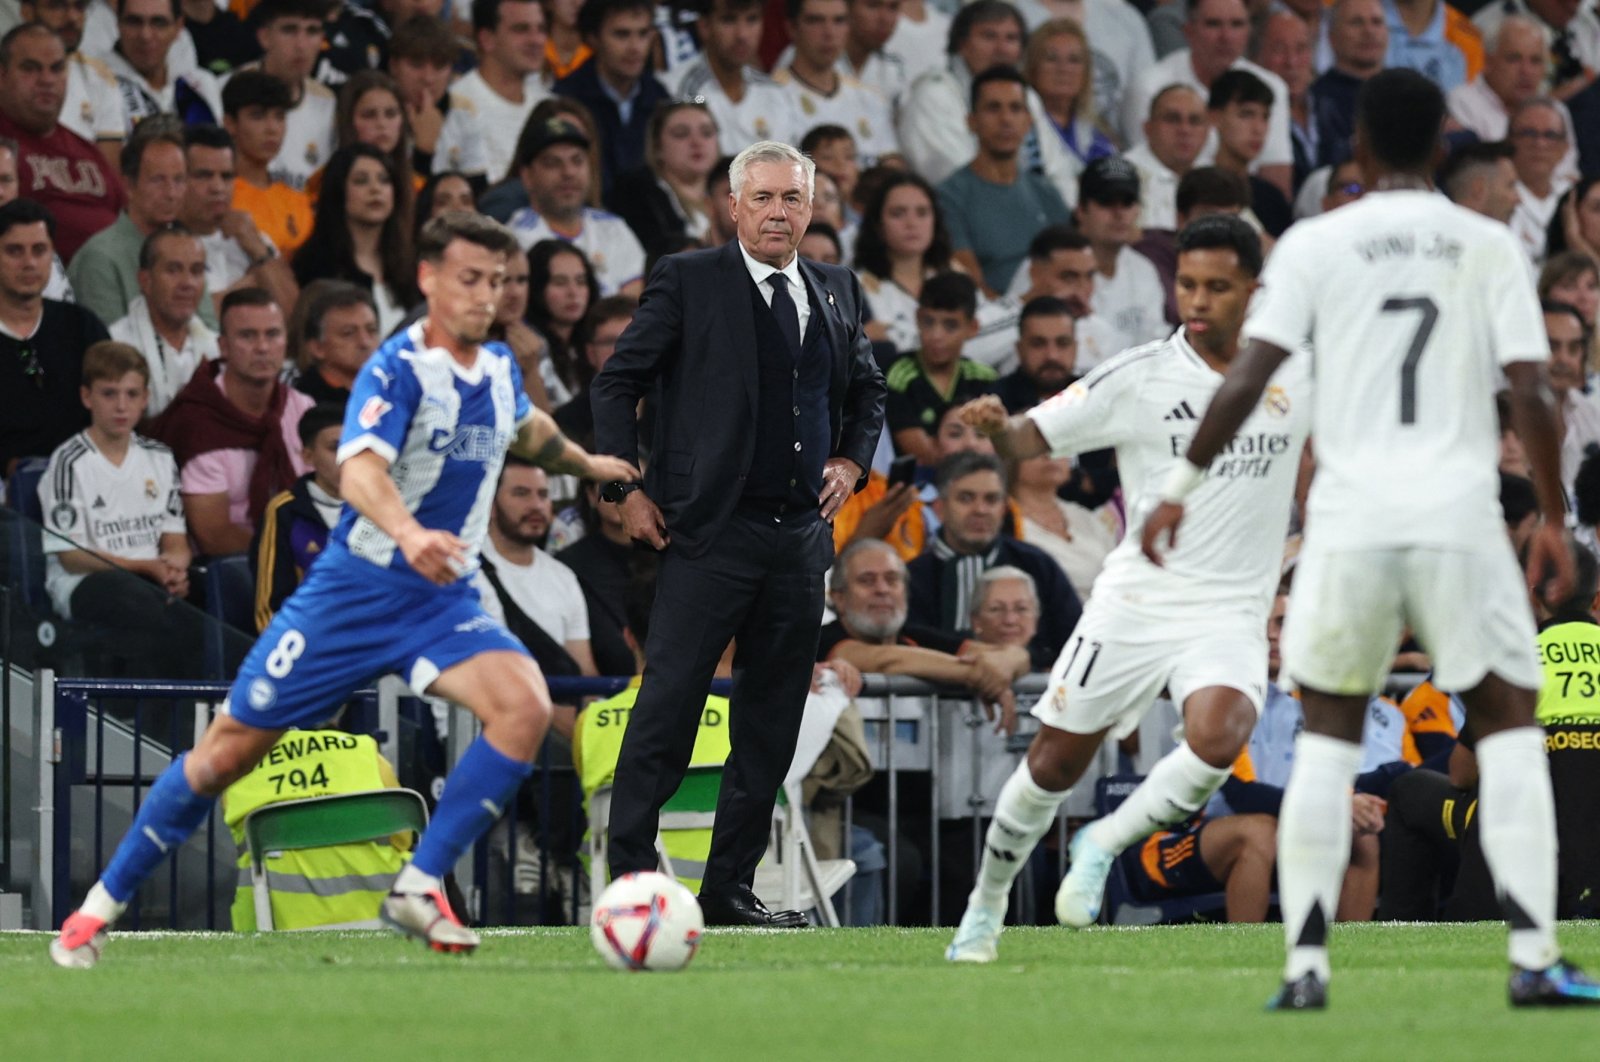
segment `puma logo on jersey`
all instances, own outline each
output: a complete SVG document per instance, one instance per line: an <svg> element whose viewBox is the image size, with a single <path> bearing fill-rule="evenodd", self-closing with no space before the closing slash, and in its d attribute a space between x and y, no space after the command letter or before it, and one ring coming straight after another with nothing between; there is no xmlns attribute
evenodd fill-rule
<svg viewBox="0 0 1600 1062"><path fill-rule="evenodd" d="M1165 421L1197 420L1198 418L1186 400L1182 401L1161 419Z"/></svg>

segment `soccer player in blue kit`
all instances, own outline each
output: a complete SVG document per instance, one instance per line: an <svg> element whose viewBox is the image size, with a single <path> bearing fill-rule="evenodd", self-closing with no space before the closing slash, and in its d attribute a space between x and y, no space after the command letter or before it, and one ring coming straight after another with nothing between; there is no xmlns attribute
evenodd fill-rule
<svg viewBox="0 0 1600 1062"><path fill-rule="evenodd" d="M324 554L249 652L220 713L191 751L177 757L155 782L102 876L50 945L51 957L60 966L82 968L97 963L109 928L153 869L204 822L219 794L258 763L286 729L320 724L354 690L379 674L398 672L413 689L463 704L483 722L483 731L453 771L411 862L399 873L380 911L385 924L442 952L471 952L479 938L455 918L440 879L504 810L528 772L548 726L552 703L539 669L517 639L483 612L471 580L506 450L553 470L600 481L639 479L638 471L620 459L589 454L563 436L551 418L531 406L509 348L485 342L517 243L505 227L480 215L455 212L428 222L418 244L418 283L427 301L427 317L387 341L363 367L353 386L339 451L345 507Z"/></svg>

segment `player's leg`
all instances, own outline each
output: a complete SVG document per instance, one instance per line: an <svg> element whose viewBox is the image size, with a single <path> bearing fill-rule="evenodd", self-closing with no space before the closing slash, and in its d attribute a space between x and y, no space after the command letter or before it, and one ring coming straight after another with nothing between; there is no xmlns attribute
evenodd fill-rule
<svg viewBox="0 0 1600 1062"><path fill-rule="evenodd" d="M1110 728L1103 728L1091 733L1076 733L1047 724L1041 726L1024 758L999 792L986 837L977 879L956 934L945 955L951 962L993 962L1012 883L1044 834L1048 831L1071 788L1089 767Z"/></svg>
<svg viewBox="0 0 1600 1062"><path fill-rule="evenodd" d="M1083 829L1073 843L1071 870L1058 888L1055 911L1060 923L1079 929L1096 921L1106 882L1115 859L1124 849L1161 829L1180 823L1201 809L1229 775L1231 766L1247 743L1260 711L1244 692L1228 686L1208 686L1184 697L1185 740L1159 761L1144 780L1113 812Z"/></svg>
<svg viewBox="0 0 1600 1062"><path fill-rule="evenodd" d="M256 728L226 715L215 718L193 750L174 759L152 785L130 827L81 906L64 923L60 935L51 943L51 955L58 965L79 968L95 965L109 927L120 917L140 885L172 851L176 850L204 823L221 792L253 768L271 748L283 731Z"/></svg>
<svg viewBox="0 0 1600 1062"><path fill-rule="evenodd" d="M1271 816L1262 814L1237 814L1204 821L1199 834L1199 854L1212 876L1222 883L1225 892L1227 917L1230 923L1260 923L1265 921L1270 905L1273 876L1276 856L1276 822Z"/></svg>

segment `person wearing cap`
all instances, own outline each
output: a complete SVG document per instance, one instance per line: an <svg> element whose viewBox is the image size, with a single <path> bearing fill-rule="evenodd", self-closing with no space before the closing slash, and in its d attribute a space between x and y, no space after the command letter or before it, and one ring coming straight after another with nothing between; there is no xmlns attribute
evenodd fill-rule
<svg viewBox="0 0 1600 1062"><path fill-rule="evenodd" d="M1140 181L1137 170L1123 158L1107 157L1091 162L1080 177L1079 200L1075 216L1080 231L1089 239L1095 258L1097 277L1091 303L1092 312L1106 322L1115 337L1111 347L1112 353L1166 336L1163 286L1155 266L1130 246L1139 239Z"/></svg>
<svg viewBox="0 0 1600 1062"><path fill-rule="evenodd" d="M544 240L558 239L571 244L586 255L599 283L602 297L616 294L637 295L642 291L646 258L644 249L625 221L613 214L585 205L591 179L589 139L574 121L557 114L541 122L529 122L518 143L513 166L528 194L530 205L514 213L508 223L525 250Z"/></svg>
<svg viewBox="0 0 1600 1062"><path fill-rule="evenodd" d="M951 239L954 256L974 277L980 276L989 296L1005 292L1025 258L1033 236L1045 226L1070 222L1071 210L1046 177L1021 167L1019 154L1032 121L1027 106L1027 84L1016 67L995 66L973 79L968 123L978 140L978 156L938 186L940 204Z"/></svg>

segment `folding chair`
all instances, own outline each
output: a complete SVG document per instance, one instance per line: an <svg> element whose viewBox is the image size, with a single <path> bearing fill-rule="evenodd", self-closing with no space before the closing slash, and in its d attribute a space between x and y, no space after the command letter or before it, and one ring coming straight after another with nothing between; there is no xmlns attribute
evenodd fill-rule
<svg viewBox="0 0 1600 1062"><path fill-rule="evenodd" d="M1192 921L1204 916L1209 920L1226 920L1226 895L1222 891L1153 901L1136 899L1120 855L1113 863L1102 904L1102 920L1115 925L1151 925ZM1095 802L1097 817L1104 817L1121 804L1144 778L1137 775L1114 775L1100 779L1095 785Z"/></svg>
<svg viewBox="0 0 1600 1062"><path fill-rule="evenodd" d="M264 863L268 852L324 847L383 839L408 829L419 834L429 821L424 797L412 790L386 788L269 804L247 814L242 827L250 856L252 883L257 929L264 931L273 930L271 895ZM375 928L380 924L374 918L369 925Z"/></svg>

